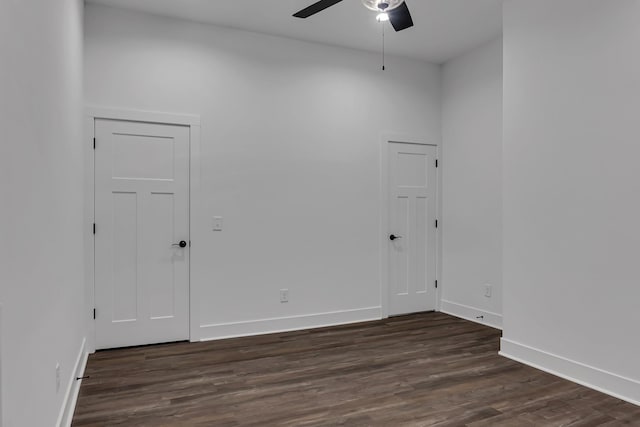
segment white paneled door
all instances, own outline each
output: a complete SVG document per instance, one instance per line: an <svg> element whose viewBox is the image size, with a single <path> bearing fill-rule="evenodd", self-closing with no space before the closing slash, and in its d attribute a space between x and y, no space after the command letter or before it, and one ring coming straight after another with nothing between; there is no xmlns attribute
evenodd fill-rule
<svg viewBox="0 0 640 427"><path fill-rule="evenodd" d="M395 315L434 310L436 306L436 185L437 181L436 166L436 146L402 143L390 143L388 144L389 176L389 233L388 238L389 252L389 315Z"/></svg>
<svg viewBox="0 0 640 427"><path fill-rule="evenodd" d="M96 348L101 349L184 340L189 338L189 163L190 128L183 126L97 119L95 123L96 148L95 153L95 276Z"/></svg>

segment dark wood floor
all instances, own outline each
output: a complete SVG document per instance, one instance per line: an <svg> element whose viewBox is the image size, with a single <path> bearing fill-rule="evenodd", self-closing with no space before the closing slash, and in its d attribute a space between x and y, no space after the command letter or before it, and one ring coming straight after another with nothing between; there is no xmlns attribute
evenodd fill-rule
<svg viewBox="0 0 640 427"><path fill-rule="evenodd" d="M499 331L439 313L426 313L374 322L305 331L194 344L182 343L98 352L90 357L86 372L91 378L83 381L72 426L470 426L603 426L640 425L640 408L498 356Z"/></svg>

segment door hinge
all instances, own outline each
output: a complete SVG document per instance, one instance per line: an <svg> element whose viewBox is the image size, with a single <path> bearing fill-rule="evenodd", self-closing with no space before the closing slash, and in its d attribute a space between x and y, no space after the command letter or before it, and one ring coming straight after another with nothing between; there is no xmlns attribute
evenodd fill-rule
<svg viewBox="0 0 640 427"><path fill-rule="evenodd" d="M93 223L93 233L95 236L96 232L96 225L97 224Z"/></svg>
<svg viewBox="0 0 640 427"><path fill-rule="evenodd" d="M435 280L435 287L437 290L438 286L438 282L439 281Z"/></svg>
<svg viewBox="0 0 640 427"><path fill-rule="evenodd" d="M439 166L439 161L437 158L435 161L435 167L438 168Z"/></svg>
<svg viewBox="0 0 640 427"><path fill-rule="evenodd" d="M96 310L94 307L93 312L93 318L95 321L96 317Z"/></svg>
<svg viewBox="0 0 640 427"><path fill-rule="evenodd" d="M436 218L435 223L435 227L438 228L438 221Z"/></svg>
<svg viewBox="0 0 640 427"><path fill-rule="evenodd" d="M94 136L93 141L93 148L95 151L96 147L96 139Z"/></svg>

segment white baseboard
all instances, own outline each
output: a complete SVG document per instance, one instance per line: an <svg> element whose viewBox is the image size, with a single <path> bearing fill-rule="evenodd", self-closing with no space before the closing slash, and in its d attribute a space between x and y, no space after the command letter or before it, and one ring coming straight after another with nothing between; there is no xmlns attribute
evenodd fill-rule
<svg viewBox="0 0 640 427"><path fill-rule="evenodd" d="M275 333L323 327L368 321L381 319L381 307L374 307L306 315L235 322L205 325L200 326L200 336L202 341Z"/></svg>
<svg viewBox="0 0 640 427"><path fill-rule="evenodd" d="M75 379L83 376L87 362L88 354L86 350L86 338L83 338L79 353L67 388L56 426L59 427L70 427L75 409L82 380Z"/></svg>
<svg viewBox="0 0 640 427"><path fill-rule="evenodd" d="M502 337L500 355L568 380L593 389L631 403L640 406L640 381L635 380L553 354L506 339Z"/></svg>
<svg viewBox="0 0 640 427"><path fill-rule="evenodd" d="M440 307L441 312L448 314L488 326L502 330L502 315L461 304L446 300L442 300Z"/></svg>

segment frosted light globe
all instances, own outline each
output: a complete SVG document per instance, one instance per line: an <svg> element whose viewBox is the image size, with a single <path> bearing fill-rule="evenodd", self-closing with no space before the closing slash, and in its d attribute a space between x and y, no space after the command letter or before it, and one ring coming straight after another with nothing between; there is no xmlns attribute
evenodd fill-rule
<svg viewBox="0 0 640 427"><path fill-rule="evenodd" d="M371 10L380 12L381 11L387 12L396 8L402 4L405 0L362 0L362 2L367 8Z"/></svg>

